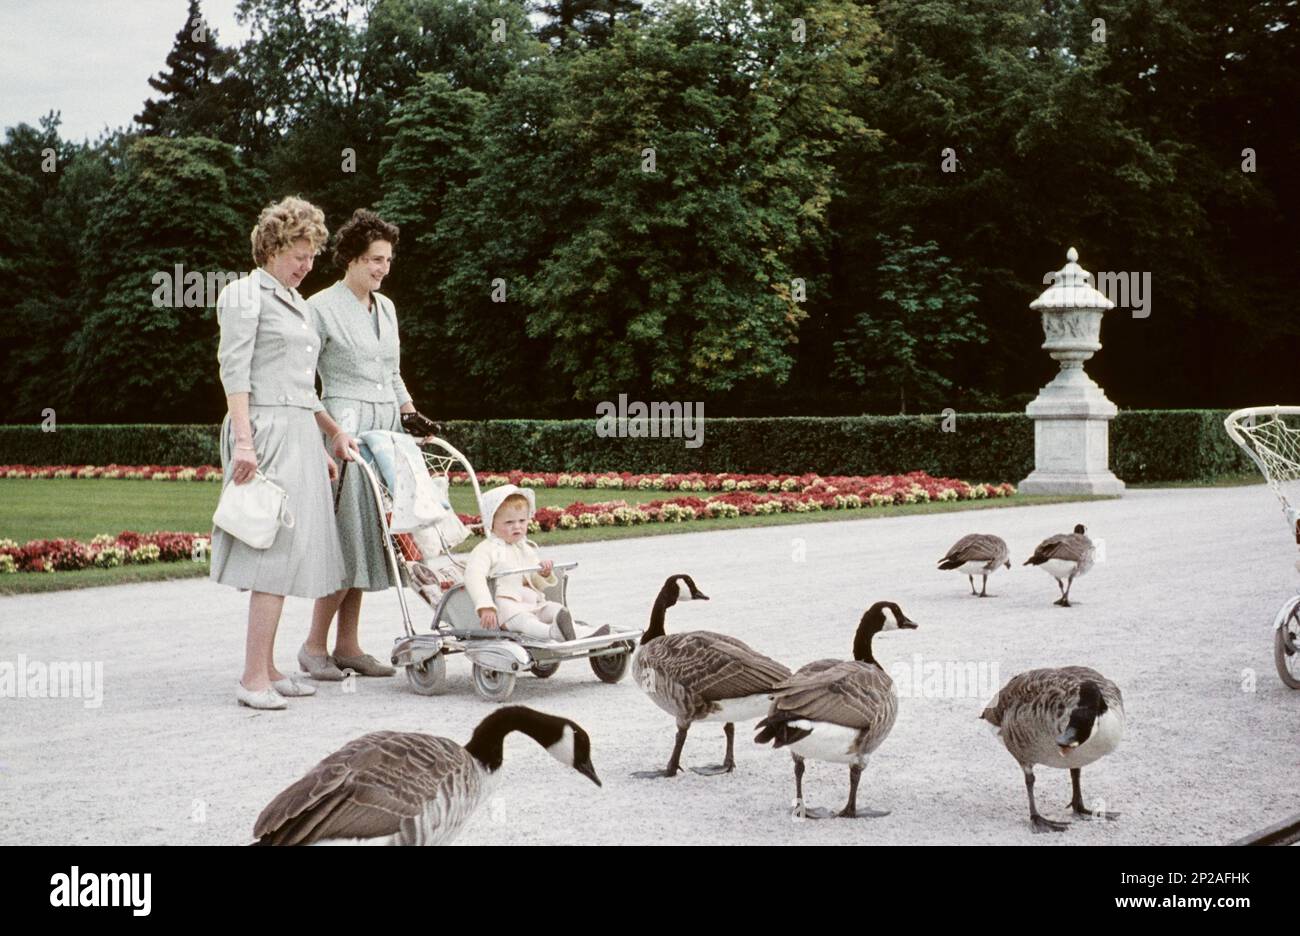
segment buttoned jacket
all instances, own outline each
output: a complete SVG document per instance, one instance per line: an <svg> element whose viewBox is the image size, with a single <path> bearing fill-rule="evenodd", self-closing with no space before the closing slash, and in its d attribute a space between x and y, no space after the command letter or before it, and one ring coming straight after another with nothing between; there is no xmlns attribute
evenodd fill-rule
<svg viewBox="0 0 1300 936"><path fill-rule="evenodd" d="M378 336L368 312L344 281L340 281L313 295L308 301L316 328L322 339L321 354L317 365L321 378L323 398L338 397L367 402L395 404L399 408L412 400L400 374L400 345L395 308L390 299L378 293L372 293L379 322Z"/></svg>
<svg viewBox="0 0 1300 936"><path fill-rule="evenodd" d="M250 394L250 405L285 405L320 411L324 409L315 389L315 378L321 342L309 307L297 290L285 286L261 268L226 285L217 299L217 313L220 330L218 353L221 381L226 395L245 392Z"/></svg>

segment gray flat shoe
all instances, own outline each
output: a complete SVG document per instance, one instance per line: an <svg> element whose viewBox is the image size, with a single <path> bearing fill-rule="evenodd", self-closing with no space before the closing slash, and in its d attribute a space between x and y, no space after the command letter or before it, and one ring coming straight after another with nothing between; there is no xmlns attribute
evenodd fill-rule
<svg viewBox="0 0 1300 936"><path fill-rule="evenodd" d="M324 681L342 681L345 677L344 673L337 667L329 654L315 656L307 653L304 645L298 652L297 659L301 669L314 679Z"/></svg>
<svg viewBox="0 0 1300 936"><path fill-rule="evenodd" d="M567 608L563 608L557 613L555 622L561 633L564 641L571 641L576 639L576 634L571 613Z"/></svg>
<svg viewBox="0 0 1300 936"><path fill-rule="evenodd" d="M316 687L296 680L290 675L271 684L282 697L305 697L315 695L317 691Z"/></svg>
<svg viewBox="0 0 1300 936"><path fill-rule="evenodd" d="M369 654L362 654L358 656L344 656L335 654L332 658L336 666L344 670L350 669L359 675L373 677L386 677L393 676L396 671L392 666L382 663Z"/></svg>

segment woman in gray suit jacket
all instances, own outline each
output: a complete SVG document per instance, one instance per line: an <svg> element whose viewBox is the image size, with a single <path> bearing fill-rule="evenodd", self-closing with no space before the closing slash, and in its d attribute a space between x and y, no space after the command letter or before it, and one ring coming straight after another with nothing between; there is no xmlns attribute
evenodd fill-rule
<svg viewBox="0 0 1300 936"><path fill-rule="evenodd" d="M314 376L321 343L309 309L296 289L327 239L323 213L308 202L291 196L263 210L251 237L256 270L223 288L218 300L220 374L229 409L221 430L223 485L247 483L258 472L285 490L294 525L280 528L270 548L256 549L218 528L213 531L210 578L216 582L251 591L244 672L235 694L239 703L260 709L285 709L285 696L312 696L316 689L283 674L273 662L274 639L286 594L315 599L337 592L343 573L343 560L332 510L330 481L338 472L330 450L322 446L321 431L331 438L333 456L350 460L356 443L333 422L315 391Z"/></svg>
<svg viewBox="0 0 1300 936"><path fill-rule="evenodd" d="M369 210L359 209L337 233L334 260L345 271L344 278L308 299L323 344L317 365L322 383L322 402L329 413L352 436L369 430L412 431L424 436L432 432L432 423L418 414L400 374L400 341L393 302L376 292L389 271L399 230ZM361 470L346 471L339 492L336 516L344 560L343 589L316 602L309 636L299 652L299 665L316 679L343 679L343 668L367 676L391 676L395 669L363 651L357 639L362 593L396 586L386 559L373 497ZM328 628L337 613L338 625L334 653L327 653Z"/></svg>

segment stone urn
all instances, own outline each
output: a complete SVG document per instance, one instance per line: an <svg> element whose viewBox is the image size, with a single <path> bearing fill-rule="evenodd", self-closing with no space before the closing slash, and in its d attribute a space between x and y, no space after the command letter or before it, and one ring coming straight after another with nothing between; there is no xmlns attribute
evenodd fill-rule
<svg viewBox="0 0 1300 936"><path fill-rule="evenodd" d="M1071 246L1065 267L1050 275L1052 285L1030 304L1030 308L1041 313L1045 341L1042 347L1061 365L1057 374L1025 409L1035 424L1035 470L1017 486L1024 494L1123 494L1125 484L1109 470L1108 427L1118 410L1082 366L1101 348L1100 333L1103 314L1115 304L1092 286L1092 276L1079 265L1077 251Z"/></svg>

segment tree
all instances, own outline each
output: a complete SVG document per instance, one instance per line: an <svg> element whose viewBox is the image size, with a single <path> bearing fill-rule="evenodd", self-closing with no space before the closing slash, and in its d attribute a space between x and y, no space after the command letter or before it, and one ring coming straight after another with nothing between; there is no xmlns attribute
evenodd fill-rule
<svg viewBox="0 0 1300 936"><path fill-rule="evenodd" d="M534 9L549 19L537 31L538 39L564 47L568 43L571 33L576 33L587 46L607 44L612 37L615 24L642 10L641 0L552 0L536 4Z"/></svg>
<svg viewBox="0 0 1300 936"><path fill-rule="evenodd" d="M234 143L239 139L239 121L233 103L239 80L227 74L233 60L232 53L219 46L216 32L203 18L198 0L190 0L186 21L178 32L172 49L166 59L167 70L149 79L149 84L163 97L146 101L142 111L135 119L146 135L180 136L187 135L208 136Z"/></svg>
<svg viewBox="0 0 1300 936"><path fill-rule="evenodd" d="M376 210L401 229L393 274L384 289L395 300L401 320L404 379L422 405L471 412L483 398L499 399L501 387L491 379L512 355L521 354L522 322L504 322L504 309L489 319L479 317L482 306L463 302L465 291L481 292L484 279L463 266L464 258L477 252L470 238L490 227L487 218L498 204L482 188L471 191L470 183L482 170L482 132L487 95L467 88L453 89L445 77L429 74L407 94L390 125L393 137L379 169L387 190ZM524 382L509 382L509 390L522 390Z"/></svg>
<svg viewBox="0 0 1300 936"><path fill-rule="evenodd" d="M109 174L108 159L115 146L113 138L94 144L71 144L59 136L60 117L53 112L40 119L36 128L24 123L8 129L0 151L0 306L6 310L0 321L0 420L33 421L49 406L67 415L69 366L64 347L79 323L78 299L81 280L80 245L90 198L98 196Z"/></svg>
<svg viewBox="0 0 1300 936"><path fill-rule="evenodd" d="M911 227L903 226L896 237L878 233L881 259L876 268L879 300L857 314L851 334L836 342L837 372L864 390L892 388L897 397L900 415L908 412L908 399L923 407L943 402L943 393L953 387L948 375L957 350L964 344L982 344L987 340L984 327L974 312L976 297L965 273L947 257L942 255L935 241L915 245Z"/></svg>
<svg viewBox="0 0 1300 936"><path fill-rule="evenodd" d="M215 288L207 288L207 274L239 274L251 268L248 235L265 193L259 173L246 167L230 145L204 138L171 139L150 137L132 143L122 168L95 201L81 259L86 272L82 295L83 323L68 346L71 359L69 394L78 419L177 422L217 418L224 408L216 366ZM173 293L173 304L156 303L160 273L171 279L178 264L186 274L202 274L205 287L196 294Z"/></svg>

